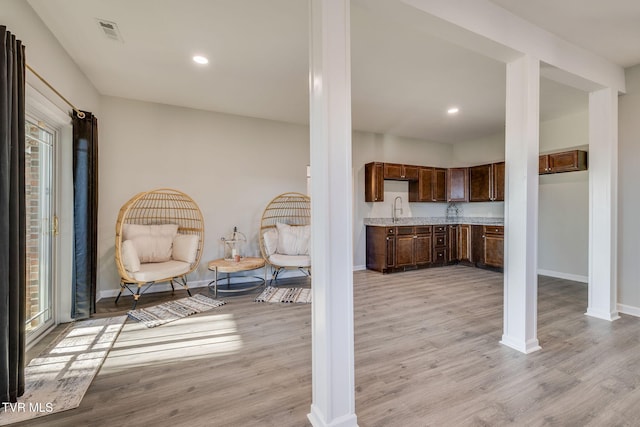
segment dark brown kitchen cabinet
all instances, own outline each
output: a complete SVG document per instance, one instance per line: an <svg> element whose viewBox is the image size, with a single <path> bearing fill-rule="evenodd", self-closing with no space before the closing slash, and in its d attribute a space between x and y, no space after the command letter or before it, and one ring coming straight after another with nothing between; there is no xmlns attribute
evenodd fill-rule
<svg viewBox="0 0 640 427"><path fill-rule="evenodd" d="M470 167L469 170L469 185L470 189L469 202L475 202L498 201L504 201L505 162L496 163Z"/></svg>
<svg viewBox="0 0 640 427"><path fill-rule="evenodd" d="M505 177L505 162L500 162L492 164L493 170L493 174L492 191L493 201L504 201Z"/></svg>
<svg viewBox="0 0 640 427"><path fill-rule="evenodd" d="M572 150L564 152L539 155L539 174L548 174L587 170L587 152L579 150Z"/></svg>
<svg viewBox="0 0 640 427"><path fill-rule="evenodd" d="M377 162L373 162L365 165L365 202L379 202L384 201L384 186L383 163Z"/></svg>
<svg viewBox="0 0 640 427"><path fill-rule="evenodd" d="M448 261L448 243L449 239L448 232L448 227L445 225L433 225L433 243L434 247L433 252L433 263L437 265L445 265Z"/></svg>
<svg viewBox="0 0 640 427"><path fill-rule="evenodd" d="M385 272L394 267L396 255L396 240L395 236L396 232L396 227L388 227L366 226L366 264L368 269Z"/></svg>
<svg viewBox="0 0 640 427"><path fill-rule="evenodd" d="M367 268L385 273L393 271L406 270L429 265L432 261L432 241L431 226L402 226L392 227L366 226L366 260Z"/></svg>
<svg viewBox="0 0 640 427"><path fill-rule="evenodd" d="M451 168L447 170L447 200L450 202L469 202L469 168Z"/></svg>
<svg viewBox="0 0 640 427"><path fill-rule="evenodd" d="M447 170L443 168L420 167L418 171L418 181L409 181L409 202L446 202L447 198L446 189L446 180Z"/></svg>
<svg viewBox="0 0 640 427"><path fill-rule="evenodd" d="M457 235L457 259L459 262L463 262L467 263L471 262L471 225L463 224L458 226Z"/></svg>
<svg viewBox="0 0 640 427"><path fill-rule="evenodd" d="M449 225L448 228L449 233L449 237L448 244L449 242L448 253L448 263L454 263L458 261L458 239L459 225Z"/></svg>
<svg viewBox="0 0 640 427"><path fill-rule="evenodd" d="M484 226L484 264L492 267L503 268L504 260L504 226Z"/></svg>
<svg viewBox="0 0 640 427"><path fill-rule="evenodd" d="M484 266L484 238L485 240L484 231L484 225L471 225L471 241L470 248L471 246L470 261L474 266Z"/></svg>
<svg viewBox="0 0 640 427"><path fill-rule="evenodd" d="M396 258L394 267L401 268L414 267L431 263L431 226L407 226L403 227L399 226L396 233Z"/></svg>
<svg viewBox="0 0 640 427"><path fill-rule="evenodd" d="M392 163L384 163L384 179L393 180L418 180L418 173L419 167L417 166L400 164Z"/></svg>

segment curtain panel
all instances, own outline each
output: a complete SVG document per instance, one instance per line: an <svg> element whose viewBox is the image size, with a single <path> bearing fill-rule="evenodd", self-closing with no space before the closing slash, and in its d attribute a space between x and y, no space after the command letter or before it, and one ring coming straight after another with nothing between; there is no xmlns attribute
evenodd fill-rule
<svg viewBox="0 0 640 427"><path fill-rule="evenodd" d="M25 48L20 41L4 27L0 25L0 230L0 402L15 402L24 392L26 284L26 219L25 196Z"/></svg>
<svg viewBox="0 0 640 427"><path fill-rule="evenodd" d="M73 117L73 146L74 154L73 161L74 201L74 252L72 317L76 319L85 319L95 312L97 271L97 223L98 201L98 136L97 119L92 113L83 111L85 117L80 119L74 110Z"/></svg>

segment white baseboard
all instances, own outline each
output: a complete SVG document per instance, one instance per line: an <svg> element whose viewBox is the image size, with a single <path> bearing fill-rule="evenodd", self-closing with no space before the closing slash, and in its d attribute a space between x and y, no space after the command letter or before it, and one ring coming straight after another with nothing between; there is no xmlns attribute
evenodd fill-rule
<svg viewBox="0 0 640 427"><path fill-rule="evenodd" d="M625 314L637 317L640 317L640 307L636 307L618 303L617 305L617 309L619 313Z"/></svg>
<svg viewBox="0 0 640 427"><path fill-rule="evenodd" d="M353 271L359 271L366 270L366 265L354 265L353 267Z"/></svg>
<svg viewBox="0 0 640 427"><path fill-rule="evenodd" d="M540 275L569 280L584 283L588 283L588 277L586 276L572 274L542 269L538 269L537 272Z"/></svg>

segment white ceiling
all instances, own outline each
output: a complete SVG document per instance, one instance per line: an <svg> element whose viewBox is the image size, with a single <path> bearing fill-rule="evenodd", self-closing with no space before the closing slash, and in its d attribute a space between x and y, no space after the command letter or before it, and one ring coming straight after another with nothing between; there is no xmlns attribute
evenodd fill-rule
<svg viewBox="0 0 640 427"><path fill-rule="evenodd" d="M308 1L293 0L29 0L30 4L102 95L106 95L295 123L308 123ZM504 125L505 69L503 64L437 38L420 29L418 25L409 25L380 11L368 0L352 0L352 123L357 129L447 143L471 140L500 132ZM535 0L492 0L498 4L533 22L539 18L545 29L579 41L586 48L600 49L614 62L624 65L640 62L638 43L630 43L625 39L636 37L640 30L619 26L612 18L637 16L639 0ZM541 119L555 117L587 108L587 95L582 92L543 78L541 85ZM605 17L596 28L625 28L633 33L620 32L606 37L586 37L594 17ZM106 39L97 23L97 18L117 22L124 42ZM203 67L193 63L190 58L196 54L207 55L211 62ZM457 117L447 117L445 110L454 104L462 110ZM588 5L575 15L565 4ZM544 11L544 20L537 10Z"/></svg>

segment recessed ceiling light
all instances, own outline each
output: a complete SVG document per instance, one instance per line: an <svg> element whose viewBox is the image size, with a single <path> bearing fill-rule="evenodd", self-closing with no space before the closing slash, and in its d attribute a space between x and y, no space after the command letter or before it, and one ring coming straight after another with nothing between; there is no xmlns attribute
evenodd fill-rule
<svg viewBox="0 0 640 427"><path fill-rule="evenodd" d="M459 112L459 108L455 107L454 107L447 109L447 113L451 115L455 114Z"/></svg>
<svg viewBox="0 0 640 427"><path fill-rule="evenodd" d="M193 61L199 64L205 65L203 64L208 64L209 60L205 57L203 56L197 55L193 57Z"/></svg>

